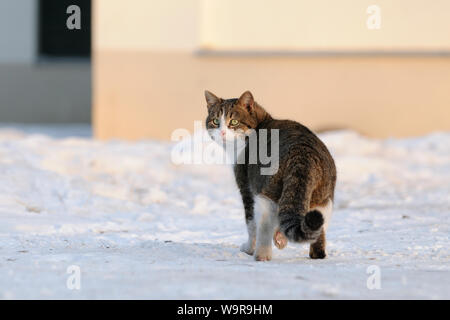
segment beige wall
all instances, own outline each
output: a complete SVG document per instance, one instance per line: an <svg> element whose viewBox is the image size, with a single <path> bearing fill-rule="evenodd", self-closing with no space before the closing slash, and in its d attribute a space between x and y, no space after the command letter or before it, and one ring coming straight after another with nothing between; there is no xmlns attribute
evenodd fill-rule
<svg viewBox="0 0 450 320"><path fill-rule="evenodd" d="M447 21L442 19L441 6L450 10L450 2L408 1L402 12L397 6L394 21L386 14L381 30L373 31L355 28L353 35L345 34L352 30L354 8L350 8L351 1L342 1L342 9L332 1L328 1L340 16L324 26L315 22L327 20L319 14L325 2L286 1L287 11L292 11L296 3L310 3L317 21L303 12L299 23L308 18L309 31L297 37L290 36L276 40L277 32L269 31L279 25L271 20L262 25L272 46L266 47L264 37L255 37L251 46L245 47L246 32L252 28L241 15L228 15L229 21L242 21L241 25L247 26L242 33L225 29L226 20L214 22L214 12L223 12L223 3L212 0L134 0L126 3L120 0L94 0L94 103L93 118L95 135L100 138L155 138L168 139L175 128L193 129L193 120L203 120L206 114L203 91L208 89L224 97L235 97L250 88L258 101L277 117L295 119L315 129L332 128L353 128L371 136L383 137L417 135L438 130L450 130L450 89L450 57L366 56L318 57L239 54L241 50L262 50L275 51L279 49L314 51L320 42L327 51L385 50L432 51L448 50L449 40L443 37ZM409 24L416 19L424 23L422 12L425 2L434 12L435 20L427 14L427 23L436 27L435 35L430 38L430 25L421 30ZM372 32L384 32L393 23L395 29L391 38L385 36L364 43L363 32L377 38ZM215 50L232 50L239 53L231 55L197 55L195 51L205 48ZM267 14L277 9L266 1L261 1L268 6L259 12ZM390 4L386 1L379 1L384 13ZM394 47L396 37L402 39L401 45ZM365 23L364 7L363 16L357 24ZM231 8L235 8L236 2L228 2ZM285 14L293 22L295 15ZM419 36L405 36L408 31ZM247 0L242 7L249 10ZM287 27L281 23L280 33ZM284 17L283 10L278 11L279 16ZM339 30L333 34L333 26ZM399 16L403 12L408 18Z"/></svg>
<svg viewBox="0 0 450 320"><path fill-rule="evenodd" d="M375 1L369 0L302 0L203 0L202 5L200 46L208 48L226 50L290 50L307 51L406 50L450 50L450 0L379 0ZM366 9L371 5L377 5L380 10L380 29L369 30L366 23L370 15Z"/></svg>
<svg viewBox="0 0 450 320"><path fill-rule="evenodd" d="M288 50L309 51L322 50L326 51L383 50L450 50L450 1L446 0L338 0L187 0L94 0L95 48L99 49L144 50L194 50L202 48L224 50ZM381 28L377 30L369 30L366 25L368 17L367 8L375 3L381 10Z"/></svg>
<svg viewBox="0 0 450 320"><path fill-rule="evenodd" d="M450 58L292 58L263 57L255 58L201 57L180 53L162 53L102 52L97 55L95 86L94 114L95 134L101 138L119 137L136 139L146 137L169 139L172 131L177 128L193 129L193 120L204 120L206 109L203 94L204 89L208 89L224 97L235 97L247 89L251 89L256 98L275 116L299 120L315 129L332 128L352 128L369 135L379 137L416 135L438 130L450 130Z"/></svg>
<svg viewBox="0 0 450 320"><path fill-rule="evenodd" d="M199 39L198 30L200 0L131 0L127 1L119 0L93 0L93 48L99 50L126 50L130 51L149 50L193 50L197 48Z"/></svg>

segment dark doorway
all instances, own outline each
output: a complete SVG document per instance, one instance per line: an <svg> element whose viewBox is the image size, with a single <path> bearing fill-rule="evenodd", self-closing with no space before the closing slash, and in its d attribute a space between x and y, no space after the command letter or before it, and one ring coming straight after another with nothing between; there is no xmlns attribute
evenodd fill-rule
<svg viewBox="0 0 450 320"><path fill-rule="evenodd" d="M84 57L89 58L91 54L91 0L39 0L39 53L41 57ZM66 23L71 14L67 12L67 8L72 5L79 6L81 14L81 29L75 29L71 30L67 27Z"/></svg>

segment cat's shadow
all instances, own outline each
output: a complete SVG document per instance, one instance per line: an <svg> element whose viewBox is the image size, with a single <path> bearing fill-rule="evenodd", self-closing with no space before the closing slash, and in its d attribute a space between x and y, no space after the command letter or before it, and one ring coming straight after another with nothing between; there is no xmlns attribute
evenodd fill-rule
<svg viewBox="0 0 450 320"><path fill-rule="evenodd" d="M234 244L222 243L217 244L197 242L188 243L186 242L179 242L171 240L146 240L139 246L149 255L155 258L160 257L167 261L175 262L182 260L182 264L189 263L194 263L199 265L208 263L219 264L227 266L236 266L259 267L278 265L301 264L315 264L328 260L316 260L309 258L307 247L295 246L290 245L282 250L273 247L273 255L271 261L262 262L254 260L254 257L240 251L239 246Z"/></svg>

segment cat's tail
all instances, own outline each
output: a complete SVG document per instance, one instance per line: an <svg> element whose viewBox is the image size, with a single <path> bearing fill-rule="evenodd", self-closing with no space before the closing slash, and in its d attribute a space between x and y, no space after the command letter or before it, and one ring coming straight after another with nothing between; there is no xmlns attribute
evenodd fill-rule
<svg viewBox="0 0 450 320"><path fill-rule="evenodd" d="M308 209L312 193L313 182L310 177L301 175L305 170L300 170L297 174L293 174L285 181L281 197L279 201L279 219L280 229L289 240L295 242L314 241L320 236L324 222L324 213L320 211L319 207L313 210Z"/></svg>
<svg viewBox="0 0 450 320"><path fill-rule="evenodd" d="M284 210L286 211L279 211L280 229L289 240L294 242L315 241L320 236L324 222L323 214L318 210L313 210L303 214L297 211Z"/></svg>

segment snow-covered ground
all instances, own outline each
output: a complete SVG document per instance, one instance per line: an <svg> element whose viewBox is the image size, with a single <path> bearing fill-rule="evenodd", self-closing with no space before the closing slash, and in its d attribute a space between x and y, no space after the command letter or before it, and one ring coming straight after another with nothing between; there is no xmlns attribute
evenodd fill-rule
<svg viewBox="0 0 450 320"><path fill-rule="evenodd" d="M333 219L328 232L328 257L325 261L308 259L308 246L291 244L282 251L274 249L273 261L262 263L239 251L239 245L247 239L241 201L230 169L224 166L190 165L174 165L170 157L172 145L165 142L149 141L135 142L113 141L101 142L90 139L88 134L69 139L67 132L80 134L80 130L60 129L56 131L1 128L0 133L0 297L5 299L28 298L117 298L260 299L432 298L450 299L450 133L437 133L418 138L378 140L368 139L349 131L327 133L320 135L334 155L338 169L338 180ZM67 287L70 266L79 266L81 288L72 290ZM380 270L380 289L368 289L367 278L377 276L366 272Z"/></svg>

